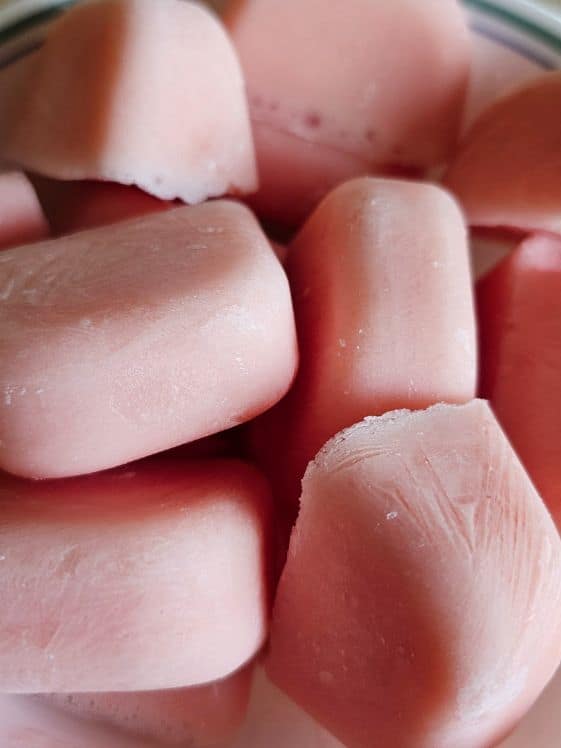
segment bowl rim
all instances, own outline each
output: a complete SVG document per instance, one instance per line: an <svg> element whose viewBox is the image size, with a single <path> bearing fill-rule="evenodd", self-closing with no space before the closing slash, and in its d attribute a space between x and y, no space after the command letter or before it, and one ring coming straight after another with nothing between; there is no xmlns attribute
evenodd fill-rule
<svg viewBox="0 0 561 748"><path fill-rule="evenodd" d="M64 6L69 4L69 0L0 0L0 32L13 29L21 23L25 24L26 22L44 15L49 16L54 15L64 9Z"/></svg>
<svg viewBox="0 0 561 748"><path fill-rule="evenodd" d="M533 0L459 0L468 11L481 14L508 25L519 33L546 45L561 55L561 12L537 3ZM80 0L4 0L0 0L0 46L47 24Z"/></svg>
<svg viewBox="0 0 561 748"><path fill-rule="evenodd" d="M468 9L481 12L499 21L505 22L523 34L529 35L554 48L557 52L561 52L561 11L556 11L552 8L537 4L531 0L461 0Z"/></svg>

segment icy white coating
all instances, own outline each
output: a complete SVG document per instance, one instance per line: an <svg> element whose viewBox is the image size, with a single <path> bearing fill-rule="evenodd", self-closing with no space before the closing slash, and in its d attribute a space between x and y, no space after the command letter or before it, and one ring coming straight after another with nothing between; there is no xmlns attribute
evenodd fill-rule
<svg viewBox="0 0 561 748"><path fill-rule="evenodd" d="M330 439L309 466L304 479L299 517L293 535L275 606L267 671L274 683L351 748L369 748L375 735L382 745L400 745L399 724L390 716L398 701L405 726L426 713L426 724L415 723L419 741L410 744L438 748L482 748L494 743L513 727L550 679L561 657L561 628L557 614L561 601L561 543L551 518L485 400L475 400L463 405L436 405L424 411L399 410L364 420ZM365 702L373 704L371 711L360 709ZM335 698L339 709L330 707Z"/></svg>

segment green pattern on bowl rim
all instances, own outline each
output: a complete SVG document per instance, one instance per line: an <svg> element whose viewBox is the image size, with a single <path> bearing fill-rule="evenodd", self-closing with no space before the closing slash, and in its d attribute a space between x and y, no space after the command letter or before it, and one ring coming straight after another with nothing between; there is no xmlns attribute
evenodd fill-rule
<svg viewBox="0 0 561 748"><path fill-rule="evenodd" d="M561 14L536 4L535 0L462 0L468 11L470 24L474 34L481 36L526 58L545 70L561 69ZM5 66L37 48L41 43L50 22L79 0L0 0L0 68Z"/></svg>
<svg viewBox="0 0 561 748"><path fill-rule="evenodd" d="M52 21L78 0L4 0L0 5L0 68L4 67L37 48L44 38L47 30Z"/></svg>
<svg viewBox="0 0 561 748"><path fill-rule="evenodd" d="M514 52L545 69L555 70L561 67L561 14L555 12L528 0L463 0L470 17L470 25L474 34L484 37Z"/></svg>

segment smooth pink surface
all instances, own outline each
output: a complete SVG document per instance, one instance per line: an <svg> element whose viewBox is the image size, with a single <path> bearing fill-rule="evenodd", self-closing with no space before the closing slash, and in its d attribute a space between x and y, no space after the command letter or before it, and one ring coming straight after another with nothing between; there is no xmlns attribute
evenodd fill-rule
<svg viewBox="0 0 561 748"><path fill-rule="evenodd" d="M482 392L490 399L495 412L557 523L561 529L561 463L559 451L561 440L561 410L558 404L561 396L561 239L546 235L529 238L490 274L480 281L478 292L482 353Z"/></svg>
<svg viewBox="0 0 561 748"><path fill-rule="evenodd" d="M500 97L512 92L515 88L542 76L544 71L543 65L536 61L529 59L518 51L499 43L480 34L474 33L472 37L472 52L470 82L464 114L463 130L465 131L482 113Z"/></svg>
<svg viewBox="0 0 561 748"><path fill-rule="evenodd" d="M457 196L466 212L469 223L475 226L509 227L529 231L543 230L561 233L561 184L559 177L561 170L561 150L559 146L559 133L561 129L561 71L545 74L497 101L479 118L468 132L445 178L446 184Z"/></svg>
<svg viewBox="0 0 561 748"><path fill-rule="evenodd" d="M160 200L134 187L105 182L71 181L65 182L33 175L32 180L54 235L62 235L100 226L116 223L130 218L161 211L174 207L174 203Z"/></svg>
<svg viewBox="0 0 561 748"><path fill-rule="evenodd" d="M85 724L81 721L57 712L53 709L28 696L9 696L1 695L0 700L0 745L4 748L162 748L157 744L130 737L122 733L93 724Z"/></svg>
<svg viewBox="0 0 561 748"><path fill-rule="evenodd" d="M49 233L49 227L42 210L36 194L31 184L24 174L16 172L0 174L0 250L14 246L40 240L46 238Z"/></svg>
<svg viewBox="0 0 561 748"><path fill-rule="evenodd" d="M253 667L249 666L227 678L207 685L181 689L152 692L122 693L55 694L44 697L47 703L61 711L72 714L88 723L97 723L140 738L153 740L162 746L176 746L194 748L214 748L227 745L238 731L245 717L248 701Z"/></svg>
<svg viewBox="0 0 561 748"><path fill-rule="evenodd" d="M237 56L225 31L213 14L198 3L172 0L89 0L68 11L51 28L45 46L32 55L13 65L0 74L0 157L32 171L60 179L98 179L136 185L163 199L179 198L188 203L198 203L211 196L252 192L257 188L255 157L243 79Z"/></svg>
<svg viewBox="0 0 561 748"><path fill-rule="evenodd" d="M253 128L256 149L258 154L260 188L257 194L251 196L248 201L259 215L289 226L298 226L305 220L324 196L337 185L359 175L366 175L372 170L364 159L302 139L296 135L280 131L258 121L254 121Z"/></svg>
<svg viewBox="0 0 561 748"><path fill-rule="evenodd" d="M289 247L287 270L293 291L302 363L295 385L286 398L252 428L255 450L275 482L276 494L293 504L298 500L301 479L310 460L330 436L367 415L378 415L398 407L422 408L440 401L463 402L476 395L476 335L466 231L461 214L453 200L443 190L427 184L365 178L342 184L323 201Z"/></svg>
<svg viewBox="0 0 561 748"><path fill-rule="evenodd" d="M0 482L0 598L3 602L0 620L0 693L30 693L155 690L200 684L225 677L251 659L264 643L268 616L266 580L269 497L266 481L252 468L237 461L209 461L194 463L171 462L135 464L112 472L60 482L25 482L2 475Z"/></svg>
<svg viewBox="0 0 561 748"><path fill-rule="evenodd" d="M553 674L561 657L561 542L553 523L485 401L474 401L464 406L438 405L426 411L398 411L354 425L326 445L306 471L299 515L274 607L267 672L276 685L351 748L394 746L401 748L488 748L508 732L534 701Z"/></svg>
<svg viewBox="0 0 561 748"><path fill-rule="evenodd" d="M470 55L469 35L463 12L455 0L329 0L234 0L227 8L225 18L238 51L247 82L262 186L256 202L265 214L292 222L305 216L328 190L346 179L391 166L424 168L447 160L457 139L469 75Z"/></svg>
<svg viewBox="0 0 561 748"><path fill-rule="evenodd" d="M194 207L187 207L3 253L0 263L0 456L1 468L28 477L64 477L108 468L230 428L273 406L287 391L296 369L297 350L292 307L286 275L255 219L246 208L233 202L217 201Z"/></svg>

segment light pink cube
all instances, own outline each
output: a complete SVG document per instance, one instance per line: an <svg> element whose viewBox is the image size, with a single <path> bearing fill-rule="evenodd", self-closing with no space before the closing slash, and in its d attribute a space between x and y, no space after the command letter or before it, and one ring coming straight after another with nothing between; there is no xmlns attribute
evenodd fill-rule
<svg viewBox="0 0 561 748"><path fill-rule="evenodd" d="M218 200L201 206L186 207L2 253L0 257L0 468L26 477L51 478L82 474L108 468L221 431L248 420L275 404L291 385L297 362L297 345L290 294L285 273L255 219L243 205Z"/></svg>
<svg viewBox="0 0 561 748"><path fill-rule="evenodd" d="M188 203L198 203L212 196L253 192L257 186L255 159L243 78L235 51L220 23L212 13L197 3L174 0L88 0L67 11L54 25L43 48L0 73L0 157L25 169L60 179L97 179L136 185L163 199L179 198Z"/></svg>

